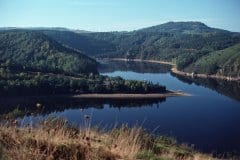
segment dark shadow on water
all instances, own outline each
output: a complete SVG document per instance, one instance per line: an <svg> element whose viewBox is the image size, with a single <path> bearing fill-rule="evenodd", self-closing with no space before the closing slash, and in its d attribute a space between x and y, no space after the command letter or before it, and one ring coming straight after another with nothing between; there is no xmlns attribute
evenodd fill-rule
<svg viewBox="0 0 240 160"><path fill-rule="evenodd" d="M197 85L206 87L217 92L221 94L229 97L238 101L240 101L240 82L232 81L221 80L215 79L206 78L188 77L180 75L177 75L173 73L171 73L171 75L177 78L183 82L190 84L194 83L195 84Z"/></svg>
<svg viewBox="0 0 240 160"><path fill-rule="evenodd" d="M50 113L54 111L63 111L66 109L72 109L79 108L83 109L92 108L102 109L104 108L104 104L109 104L110 107L117 108L121 109L123 107L132 108L130 107L135 107L152 106L166 101L166 99L165 98L159 99L150 99L144 100L130 99L126 100L120 99L122 100L116 99L83 99L67 97L57 96L45 97L44 96L40 97L0 97L0 114L4 114L9 112L15 109L15 108L19 108L21 110L32 111L36 111L37 109L37 103L41 105L41 112L42 114L46 114Z"/></svg>
<svg viewBox="0 0 240 160"><path fill-rule="evenodd" d="M100 73L107 73L117 71L131 71L139 73L166 73L170 71L171 67L170 65L161 64L145 62L136 62L130 61L132 62L126 61L100 61L100 65L99 65L98 69Z"/></svg>
<svg viewBox="0 0 240 160"><path fill-rule="evenodd" d="M194 78L177 75L173 73L170 71L172 66L163 64L144 62L115 61L111 61L107 60L108 61L100 61L99 70L100 73L107 73L117 71L131 71L139 73L168 73L170 72L172 76L185 83L189 84L193 84L193 83L199 86L203 86L210 89L215 91L221 94L229 97L238 101L240 101L240 82L229 82L231 81L213 79L199 78L194 77Z"/></svg>

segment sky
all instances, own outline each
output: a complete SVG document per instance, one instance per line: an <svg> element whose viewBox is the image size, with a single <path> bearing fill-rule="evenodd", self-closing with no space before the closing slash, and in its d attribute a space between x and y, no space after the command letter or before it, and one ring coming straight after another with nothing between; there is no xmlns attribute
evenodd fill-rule
<svg viewBox="0 0 240 160"><path fill-rule="evenodd" d="M232 31L240 32L240 0L0 0L0 27L62 27L92 31L129 31L173 21L200 21L211 27L224 29Z"/></svg>

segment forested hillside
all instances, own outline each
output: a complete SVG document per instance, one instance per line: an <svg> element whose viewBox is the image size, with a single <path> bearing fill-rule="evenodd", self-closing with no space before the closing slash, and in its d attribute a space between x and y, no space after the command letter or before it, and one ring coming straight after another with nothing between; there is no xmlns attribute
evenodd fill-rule
<svg viewBox="0 0 240 160"><path fill-rule="evenodd" d="M42 30L42 32L56 40L61 43L75 49L83 51L89 56L91 56L106 53L104 52L108 53L114 51L116 51L116 46L114 45L110 42L104 40L98 39L96 39L87 35L91 35L91 31L90 33L83 33L79 34L78 32L67 31L49 30Z"/></svg>
<svg viewBox="0 0 240 160"><path fill-rule="evenodd" d="M88 55L95 57L107 57L112 58L112 57L149 59L170 61L176 63L179 70L183 70L188 68L188 71L192 72L193 68L188 66L193 65L197 60L203 56L207 58L210 53L230 47L240 42L240 34L219 29L211 28L200 22L171 22L160 25L146 28L130 32L101 32L91 33L93 32L86 33L62 32L49 30L45 30L44 33L50 36L60 42L65 44L70 47L84 51ZM227 75L223 71L222 74Z"/></svg>
<svg viewBox="0 0 240 160"><path fill-rule="evenodd" d="M97 73L97 65L96 61L79 52L73 50L62 46L62 45L48 37L44 34L39 32L33 31L20 31L17 30L13 31L0 32L0 61L1 67L7 67L13 70L18 70L39 71L43 72L76 73Z"/></svg>
<svg viewBox="0 0 240 160"><path fill-rule="evenodd" d="M162 60L176 63L178 69L190 72L196 72L210 74L214 74L216 73L227 76L237 76L238 62L231 62L226 65L221 62L208 63L207 67L202 64L204 60L215 57L215 61L222 61L214 56L220 52L217 52L233 46L240 43L240 33L230 32L225 30L217 29L209 27L202 23L198 22L171 22L167 23L134 31L130 32L82 32L65 29L44 28L34 29L42 32L53 39L66 46L75 50L74 53L68 55L64 62L60 60L62 56L58 51L55 55L55 58L58 54L59 60L57 65L56 62L52 62L50 56L48 56L47 69L51 71L51 68L67 71L72 70L77 71L76 68L78 68L79 72L83 72L82 66L88 66L83 62L87 61L81 61L81 65L77 66L76 59L71 59L71 57L78 55L84 57L79 52L91 57L110 58L123 58L134 59L132 58ZM22 61L22 57L15 54L15 58L19 59L24 65L24 67L29 67L37 69L41 68L43 62L41 59L42 53L36 52L34 58L29 61L34 61L34 63L25 63L26 59ZM240 53L235 49L229 49L224 52L224 57L229 57L233 54ZM54 51L56 48L45 48L48 46L44 43L36 41L41 48L49 49ZM17 45L31 45L31 43L17 41L21 42ZM23 54L30 56L33 51L29 50ZM10 44L1 43L3 49ZM58 47L57 48L58 50L64 47ZM51 44L56 41L51 40ZM5 49L5 53L10 51ZM226 56L230 51L229 56ZM16 38L15 41L20 38ZM6 37L4 38L8 41Z"/></svg>
<svg viewBox="0 0 240 160"><path fill-rule="evenodd" d="M78 51L65 47L61 44L50 38L41 32L40 31L18 30L13 30L9 31L0 31L0 96L15 95L33 95L56 94L70 94L93 93L161 93L166 92L166 88L157 84L153 84L149 82L141 81L125 80L119 77L115 78L111 78L99 75L97 69L97 62Z"/></svg>
<svg viewBox="0 0 240 160"><path fill-rule="evenodd" d="M200 58L194 63L190 65L186 68L186 71L193 71L197 73L217 74L235 77L238 76L240 76L240 43L226 49L213 52L212 52L209 54Z"/></svg>

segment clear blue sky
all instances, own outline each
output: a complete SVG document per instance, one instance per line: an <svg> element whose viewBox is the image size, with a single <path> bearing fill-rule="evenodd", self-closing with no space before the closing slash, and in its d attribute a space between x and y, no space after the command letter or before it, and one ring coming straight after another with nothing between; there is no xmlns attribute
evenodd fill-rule
<svg viewBox="0 0 240 160"><path fill-rule="evenodd" d="M225 29L240 32L240 0L0 0L0 27L44 27L65 27L75 29L81 29L93 31L111 31L132 30L163 23L170 21L200 21L212 27Z"/></svg>

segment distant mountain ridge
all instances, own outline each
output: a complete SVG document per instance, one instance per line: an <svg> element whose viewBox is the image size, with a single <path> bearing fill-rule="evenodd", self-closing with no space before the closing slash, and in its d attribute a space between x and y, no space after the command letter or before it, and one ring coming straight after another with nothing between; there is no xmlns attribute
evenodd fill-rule
<svg viewBox="0 0 240 160"><path fill-rule="evenodd" d="M71 31L77 33L90 33L90 31L83 30L77 29L71 29L63 27L0 27L0 31L16 30L35 30L37 31L42 30L46 30L61 31Z"/></svg>
<svg viewBox="0 0 240 160"><path fill-rule="evenodd" d="M207 57L213 57L208 54L214 55L217 51L226 49L240 43L240 33L232 32L220 29L212 28L200 22L170 22L162 24L129 32L77 32L72 30L52 29L43 28L37 30L42 32L53 39L71 48L81 51L88 56L102 58L126 58L131 59L135 58L142 59L148 59L169 61L177 64L178 70L186 70L190 72L198 71L202 73L208 73L203 70L197 70L192 67L201 57L209 58ZM222 63L218 63L217 67L211 71L211 74L217 74L229 75L225 72L219 72L217 68L223 68ZM238 61L232 67L239 66ZM237 74L232 72L232 76Z"/></svg>
<svg viewBox="0 0 240 160"><path fill-rule="evenodd" d="M120 33L139 32L168 32L191 33L187 31L195 31L200 33L207 32L219 31L222 32L231 32L223 29L219 29L210 27L203 23L199 21L183 21L177 22L171 21L169 22L163 23L161 24L143 28L131 31L115 31L116 33ZM0 27L0 31L3 30L25 29L30 30L46 30L65 31L72 31L78 33L92 33L97 31L91 31L79 29L73 29L65 27ZM102 31L102 33L106 33L106 31Z"/></svg>
<svg viewBox="0 0 240 160"><path fill-rule="evenodd" d="M201 22L168 22L166 23L150 27L137 30L139 32L163 32L180 33L197 34L204 33L221 32L229 32L229 31L213 28L209 27L205 24Z"/></svg>

